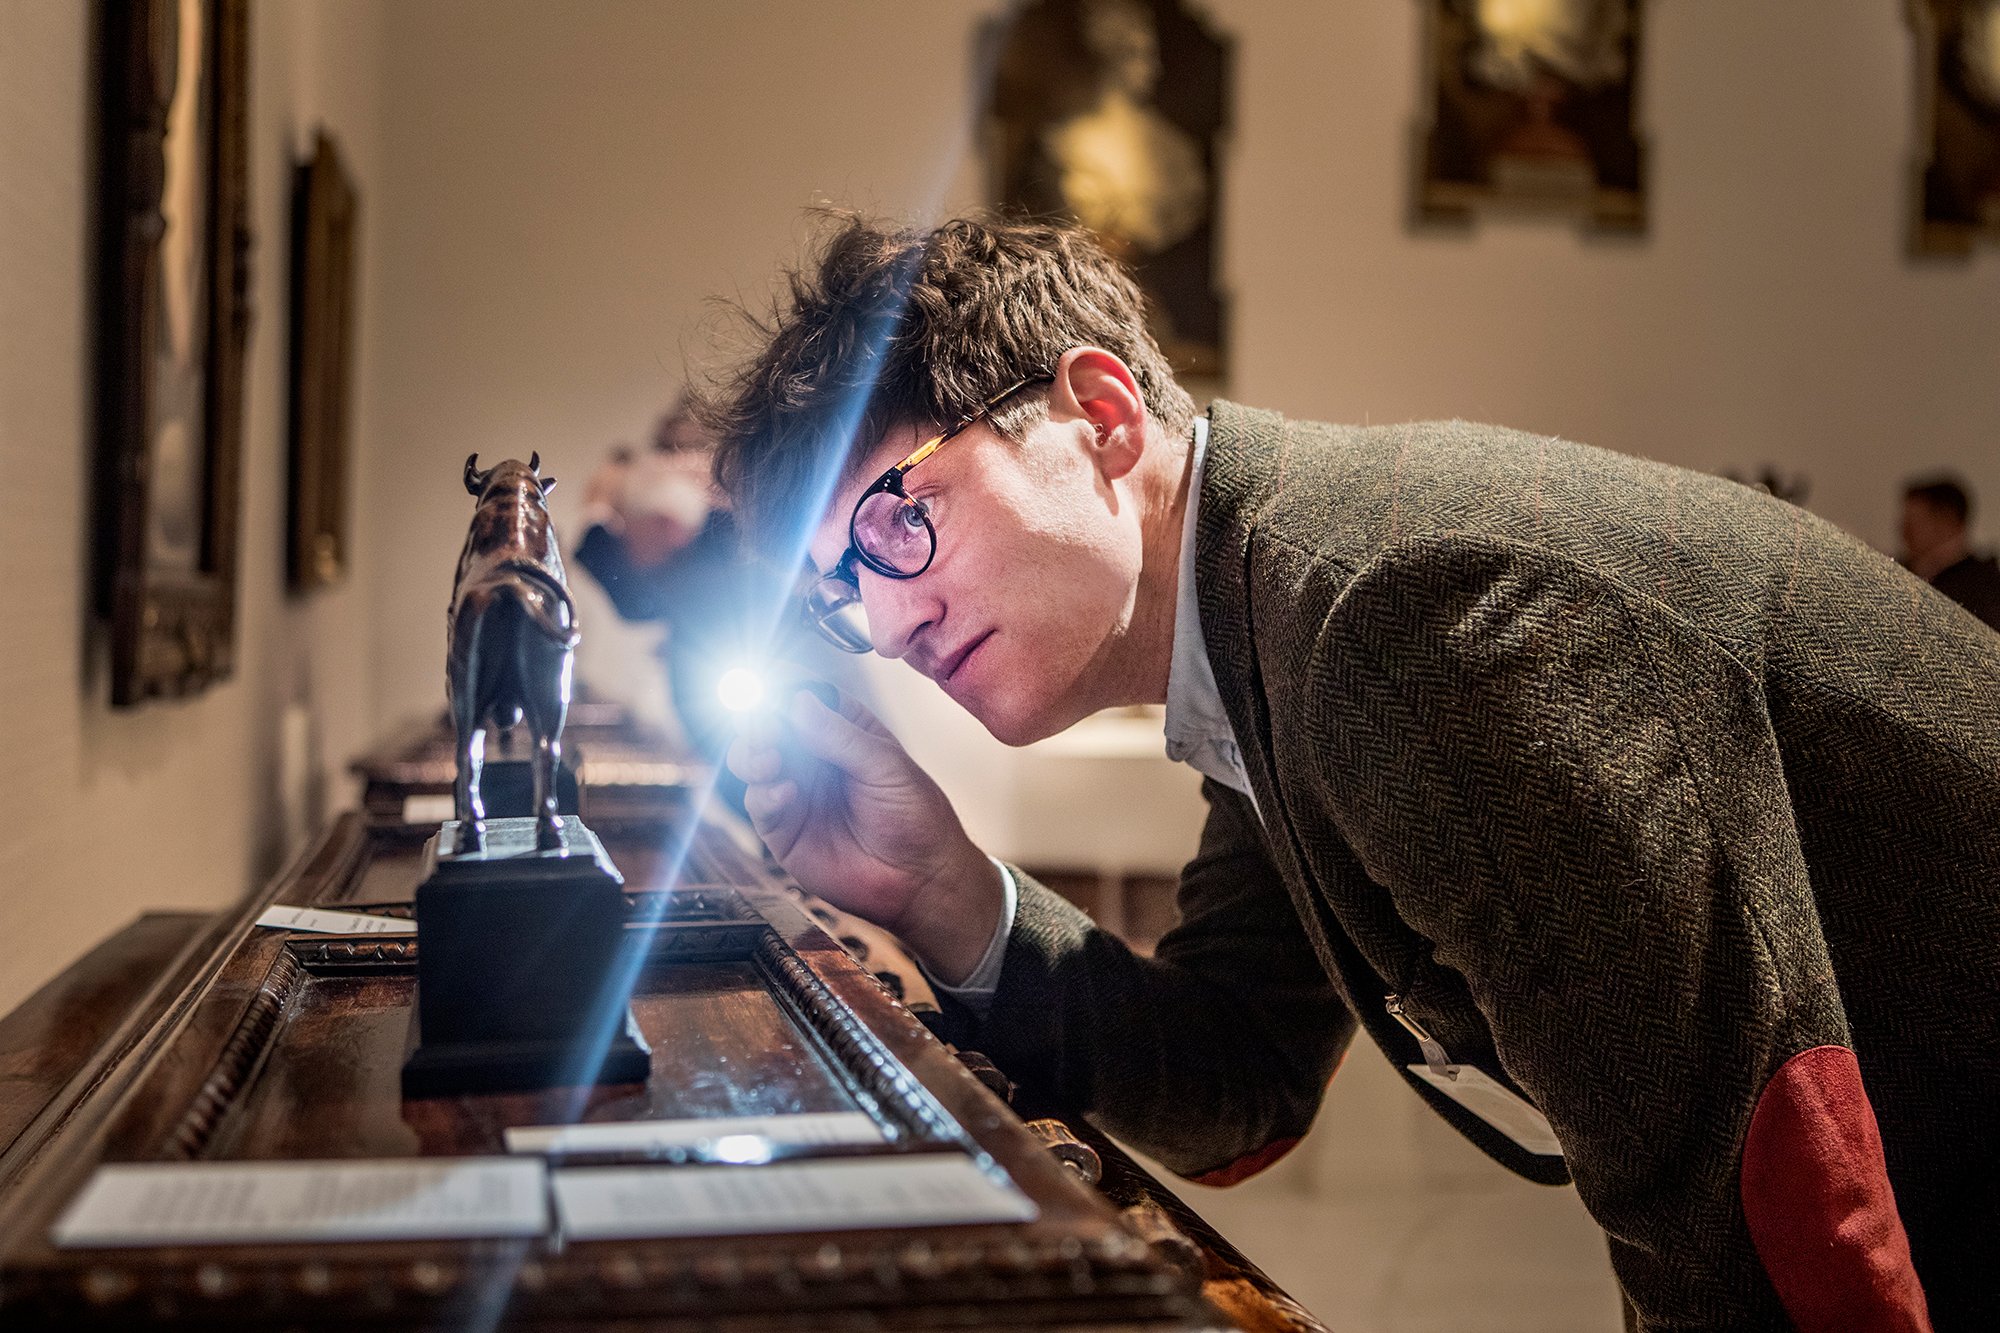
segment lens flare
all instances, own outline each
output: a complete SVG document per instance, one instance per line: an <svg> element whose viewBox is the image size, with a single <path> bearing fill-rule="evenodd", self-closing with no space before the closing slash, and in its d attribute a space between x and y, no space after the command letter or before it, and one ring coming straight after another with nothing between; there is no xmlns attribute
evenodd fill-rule
<svg viewBox="0 0 2000 1333"><path fill-rule="evenodd" d="M728 668L718 679L717 688L718 700L724 709L737 713L746 713L760 708L766 700L767 691L765 682L760 674L745 665Z"/></svg>

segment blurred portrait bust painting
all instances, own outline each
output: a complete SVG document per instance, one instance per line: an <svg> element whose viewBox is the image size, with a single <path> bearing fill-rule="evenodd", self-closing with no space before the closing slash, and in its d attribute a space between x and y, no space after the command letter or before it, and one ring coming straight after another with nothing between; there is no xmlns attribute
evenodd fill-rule
<svg viewBox="0 0 2000 1333"><path fill-rule="evenodd" d="M1420 136L1415 213L1419 224L1465 224L1480 210L1495 208L1575 214L1597 231L1642 232L1645 224L1644 152L1633 127L1640 26L1640 0L1429 0L1430 122Z"/></svg>
<svg viewBox="0 0 2000 1333"><path fill-rule="evenodd" d="M1225 308L1216 286L1217 139L1227 118L1228 50L1179 0L1035 0L986 31L981 66L994 68L994 83L985 129L991 198L1005 211L1078 220L1133 271L1147 295L1150 329L1179 373L1220 377L1226 370Z"/></svg>

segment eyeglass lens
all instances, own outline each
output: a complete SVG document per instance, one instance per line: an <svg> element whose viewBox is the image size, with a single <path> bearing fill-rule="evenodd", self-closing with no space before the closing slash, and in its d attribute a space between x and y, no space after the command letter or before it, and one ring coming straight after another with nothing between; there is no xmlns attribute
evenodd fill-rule
<svg viewBox="0 0 2000 1333"><path fill-rule="evenodd" d="M924 505L886 490L867 496L854 512L852 536L856 548L876 569L908 576L922 572L930 562L934 551L935 538Z"/></svg>
<svg viewBox="0 0 2000 1333"><path fill-rule="evenodd" d="M851 653L871 652L872 644L865 609L855 585L840 576L828 576L817 580L809 591L806 600L807 614L817 630L838 648Z"/></svg>

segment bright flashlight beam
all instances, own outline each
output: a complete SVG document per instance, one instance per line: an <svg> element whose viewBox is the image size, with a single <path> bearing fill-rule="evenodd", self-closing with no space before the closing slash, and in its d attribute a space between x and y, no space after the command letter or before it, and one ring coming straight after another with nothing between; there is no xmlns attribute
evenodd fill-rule
<svg viewBox="0 0 2000 1333"><path fill-rule="evenodd" d="M764 704L768 695L766 684L761 675L747 666L736 666L725 671L718 680L717 689L718 701L724 709L739 714L752 712Z"/></svg>
<svg viewBox="0 0 2000 1333"><path fill-rule="evenodd" d="M797 614L792 578L803 567L810 539L838 484L846 460L841 449L828 449L797 516L798 529L783 536L769 565L779 576L764 581L761 631L748 636L752 660L776 647L785 620ZM573 1055L563 1121L581 1118L614 1033L621 1029L646 958L649 930L629 929L624 950L603 981L592 1033ZM910 272L898 275L899 292L878 311L852 381L854 389L830 416L828 438L847 443L856 431L888 343L901 324ZM650 883L630 886L644 893L645 907L628 921L633 928L657 924L682 873L715 793L714 773L692 798L691 819L673 821L660 860L663 868ZM929 198L912 211L914 216L935 219L971 139L973 117L986 103L994 73L990 65L975 71L974 84L980 93L966 100L962 116L942 118L940 126L946 140ZM491 1331L505 1312L519 1255L511 1255L486 1288L475 1293L480 1303L466 1313L464 1328ZM829 687L807 683L831 708L836 704Z"/></svg>

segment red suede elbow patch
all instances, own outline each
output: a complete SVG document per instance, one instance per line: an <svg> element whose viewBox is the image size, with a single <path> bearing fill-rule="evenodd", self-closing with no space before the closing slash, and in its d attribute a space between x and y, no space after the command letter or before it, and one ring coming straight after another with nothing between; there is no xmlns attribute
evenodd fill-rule
<svg viewBox="0 0 2000 1333"><path fill-rule="evenodd" d="M1254 1152L1247 1154L1224 1166L1197 1176L1189 1177L1194 1183L1215 1187L1232 1186L1259 1173L1285 1156L1302 1141L1301 1137L1293 1136L1274 1140ZM1344 1049L1335 1061L1333 1074L1329 1076L1329 1084L1343 1066L1348 1052Z"/></svg>
<svg viewBox="0 0 2000 1333"><path fill-rule="evenodd" d="M1784 1306L1801 1333L1929 1333L1927 1306L1888 1177L1879 1130L1852 1050L1827 1044L1794 1055L1774 1074L1758 1100L1746 1138L1741 1167L1742 1202L1754 1246Z"/></svg>
<svg viewBox="0 0 2000 1333"><path fill-rule="evenodd" d="M1190 1178L1196 1183L1208 1186L1223 1187L1234 1185L1262 1171L1289 1153L1301 1140L1297 1137L1276 1139L1261 1148L1243 1156L1224 1166Z"/></svg>

